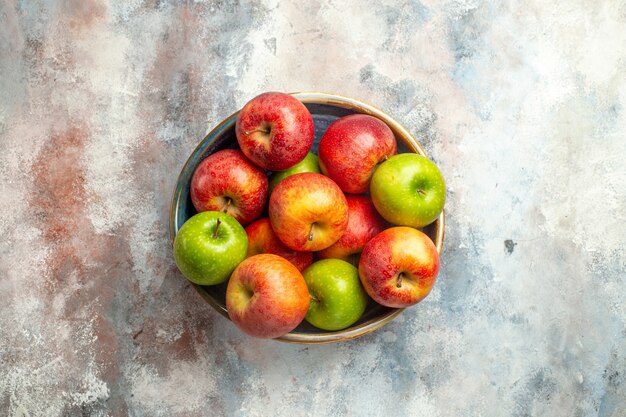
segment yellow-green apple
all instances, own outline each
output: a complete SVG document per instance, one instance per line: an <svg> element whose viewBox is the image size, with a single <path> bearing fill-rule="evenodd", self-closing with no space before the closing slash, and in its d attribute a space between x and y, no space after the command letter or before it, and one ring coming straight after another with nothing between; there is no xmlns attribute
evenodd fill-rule
<svg viewBox="0 0 626 417"><path fill-rule="evenodd" d="M314 137L314 127L312 117L309 111L299 100L288 94L277 92L268 92L256 96L244 105L236 120L236 135L240 148L247 157L260 167L273 171L285 170L301 161L309 151L313 143Z"/></svg>
<svg viewBox="0 0 626 417"><path fill-rule="evenodd" d="M176 235L174 242L174 255L176 264L185 277L190 281L200 285L215 285L226 281L235 268L247 255L248 238L244 229L231 215L222 212L206 211L194 215L185 222Z"/></svg>
<svg viewBox="0 0 626 417"><path fill-rule="evenodd" d="M302 275L295 266L284 258L273 254L259 254L246 259L238 265L231 275L226 292L226 305L230 319L244 332L252 336L262 338L274 338L282 336L295 328L302 322L309 308L310 299L307 287Z"/></svg>
<svg viewBox="0 0 626 417"><path fill-rule="evenodd" d="M363 314L367 305L368 297L361 284L357 268L347 262L337 259L325 259L316 262L306 269L303 273L311 298L310 304L305 320L314 326L326 330L334 331L344 329L355 323Z"/></svg>
<svg viewBox="0 0 626 417"><path fill-rule="evenodd" d="M300 173L288 177L279 183L271 194L268 207L270 220L272 228L280 240L289 248L300 251L316 251L324 249L335 243L341 236L345 230L348 222L348 208L345 196L336 183L326 176L316 173Z"/></svg>
<svg viewBox="0 0 626 417"><path fill-rule="evenodd" d="M307 172L311 172L320 173L319 164L317 155L309 152L302 161L301 161L287 170L275 172L270 178L269 183L269 192L271 193L277 184L281 181L287 177L298 173Z"/></svg>
<svg viewBox="0 0 626 417"><path fill-rule="evenodd" d="M268 179L264 172L248 160L240 150L226 149L217 152L209 156L200 163L192 176L190 192L193 205L198 212L213 210L226 212L234 217L243 225L250 223L262 213L267 199L268 185Z"/></svg>
<svg viewBox="0 0 626 417"><path fill-rule="evenodd" d="M341 259L349 262L353 262L368 241L389 226L387 223L378 213L370 200L367 196L357 195L346 195L348 210L348 223L345 231L337 242L322 251L318 252L318 256L322 259L333 258ZM358 266L358 261L353 263Z"/></svg>
<svg viewBox="0 0 626 417"><path fill-rule="evenodd" d="M292 263L300 271L302 271L313 263L313 252L306 252L296 251L289 248L280 241L272 229L268 218L262 218L247 226L245 230L248 237L248 257L264 253L276 254L283 257Z"/></svg>
<svg viewBox="0 0 626 417"><path fill-rule="evenodd" d="M376 170L372 178L370 189L371 198L378 212L388 221L394 224L419 228L432 223L441 213L445 204L446 190L444 178L437 166L426 157L412 153L404 153L393 156L381 164Z"/></svg>
<svg viewBox="0 0 626 417"><path fill-rule="evenodd" d="M365 246L361 255L359 265L359 273L362 284L370 297L380 304L388 307L403 308L416 304L427 296L435 283L439 268L439 255L435 246L427 235L414 228L400 226L386 229L368 242Z"/></svg>
<svg viewBox="0 0 626 417"><path fill-rule="evenodd" d="M372 116L363 114L355 114L342 117L330 124L320 140L318 154L321 171L335 181L344 192L358 194L368 192L371 177L377 165L397 152L397 144L393 132L383 121Z"/></svg>

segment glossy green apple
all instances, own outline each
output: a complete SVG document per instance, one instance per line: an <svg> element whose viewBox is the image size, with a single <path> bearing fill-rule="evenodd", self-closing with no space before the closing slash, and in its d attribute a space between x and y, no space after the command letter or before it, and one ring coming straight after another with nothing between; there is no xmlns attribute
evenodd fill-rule
<svg viewBox="0 0 626 417"><path fill-rule="evenodd" d="M316 262L306 269L303 273L311 298L310 306L305 318L310 324L321 329L331 331L344 329L355 323L364 313L368 299L365 291L361 284L357 268L345 261L337 259L325 259Z"/></svg>
<svg viewBox="0 0 626 417"><path fill-rule="evenodd" d="M424 227L437 219L444 207L446 191L444 178L437 166L426 157L412 153L403 153L391 157L381 164L374 173L370 185L370 193L373 204L384 219L396 225L415 227Z"/></svg>
<svg viewBox="0 0 626 417"><path fill-rule="evenodd" d="M238 264L247 257L248 241L244 228L230 215L222 212L212 211L207 211L196 214L185 222L176 235L174 243L174 255L176 263L179 269L188 280L199 285L213 285L225 282Z"/></svg>
<svg viewBox="0 0 626 417"><path fill-rule="evenodd" d="M278 171L273 174L270 179L269 186L269 193L271 193L275 186L281 181L286 178L290 176L298 173L309 172L320 173L319 162L318 157L312 153L308 153L303 160L298 163L290 168L286 170L282 171Z"/></svg>

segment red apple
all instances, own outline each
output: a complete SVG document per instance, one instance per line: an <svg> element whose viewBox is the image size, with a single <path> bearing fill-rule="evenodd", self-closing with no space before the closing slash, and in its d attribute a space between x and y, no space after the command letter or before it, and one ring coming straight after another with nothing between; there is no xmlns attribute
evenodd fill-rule
<svg viewBox="0 0 626 417"><path fill-rule="evenodd" d="M388 307L403 308L416 304L426 297L430 292L435 282L439 269L439 255L435 246L428 236L416 229L402 226L387 229L376 236L366 244L361 255L359 265L359 273L361 281L367 293L378 303Z"/></svg>
<svg viewBox="0 0 626 417"><path fill-rule="evenodd" d="M397 146L393 131L382 121L372 116L363 114L355 114L343 117L330 124L321 139L318 152L320 168L323 172L336 182L343 191L356 194L368 192L371 177L377 165L397 152Z"/></svg>
<svg viewBox="0 0 626 417"><path fill-rule="evenodd" d="M250 223L262 213L267 199L268 179L264 172L253 164L238 150L227 149L215 153L209 156L198 165L192 177L190 193L193 205L198 212L207 211L221 211L230 214L243 225Z"/></svg>
<svg viewBox="0 0 626 417"><path fill-rule="evenodd" d="M314 128L312 116L306 107L298 100L290 95L277 92L267 92L257 96L244 105L238 116L236 123L236 134L239 145L244 154L252 161L260 167L273 171L285 170L301 161L308 153L313 143L314 137Z"/></svg>
<svg viewBox="0 0 626 417"><path fill-rule="evenodd" d="M302 272L307 267L312 264L313 258L312 252L302 252L293 250L284 245L278 238L271 227L270 222L268 218L264 218L256 221L249 225L245 230L248 237L248 257L264 253L276 254L288 260Z"/></svg>
<svg viewBox="0 0 626 417"><path fill-rule="evenodd" d="M346 198L348 206L348 223L345 231L339 240L331 246L317 253L321 259L330 258L336 258L351 262L350 256L359 254L367 242L384 230L388 225L383 218L379 215L370 199L366 196L352 195L347 195Z"/></svg>
<svg viewBox="0 0 626 417"><path fill-rule="evenodd" d="M280 240L291 249L302 251L316 251L324 249L335 243L341 236L345 230L348 222L348 208L346 198L336 183L326 176L316 173L307 172L294 175L286 178L276 185L270 197L269 206L269 216L272 228Z"/></svg>
<svg viewBox="0 0 626 417"><path fill-rule="evenodd" d="M306 283L302 275L295 266L285 259L277 255L271 254L260 254L248 258L239 264L230 277L226 293L226 304L229 316L233 322L244 332L252 336L262 338L274 338L279 337L291 331L304 319L310 304L310 297Z"/></svg>

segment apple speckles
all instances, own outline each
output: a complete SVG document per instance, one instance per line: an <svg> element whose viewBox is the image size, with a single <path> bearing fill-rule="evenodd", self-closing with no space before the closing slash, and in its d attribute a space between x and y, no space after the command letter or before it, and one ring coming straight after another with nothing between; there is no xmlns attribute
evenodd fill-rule
<svg viewBox="0 0 626 417"><path fill-rule="evenodd" d="M366 243L383 230L389 226L377 212L368 196L350 195L346 195L346 199L348 206L348 223L345 231L337 242L322 251L318 252L319 258L337 258L351 261L358 264L358 255L361 251Z"/></svg>
<svg viewBox="0 0 626 417"><path fill-rule="evenodd" d="M248 249L248 240L244 228L231 216L222 212L206 211L195 215L186 222L178 232L174 241L174 255L177 266L186 278L199 285L215 285L226 281L237 265L246 257ZM216 238L215 234L217 230L222 236Z"/></svg>
<svg viewBox="0 0 626 417"><path fill-rule="evenodd" d="M385 161L375 172L372 178L370 189L372 200L376 208L383 218L393 224L402 226L423 227L434 222L442 211L445 203L445 184L442 174L434 163L424 156L412 153L403 153L394 156Z"/></svg>
<svg viewBox="0 0 626 417"><path fill-rule="evenodd" d="M380 304L390 307L401 308L416 304L421 301L430 293L439 272L439 257L436 248L428 236L421 232L412 228L404 227L393 227L383 231L366 244L359 262L359 274L364 287L370 296Z"/></svg>
<svg viewBox="0 0 626 417"><path fill-rule="evenodd" d="M267 199L268 183L267 177L263 171L254 165L239 150L226 149L217 152L204 159L196 169L192 177L190 193L193 204L198 212L209 210L224 211L232 215L241 223L245 225L259 217L264 208Z"/></svg>
<svg viewBox="0 0 626 417"><path fill-rule="evenodd" d="M294 250L307 251L313 251L325 249L337 241L341 236L348 224L348 208L346 199L340 188L329 178L318 173L306 172L293 175L280 182L271 194L268 208L270 221L272 228L280 240L286 245Z"/></svg>
<svg viewBox="0 0 626 417"><path fill-rule="evenodd" d="M244 154L259 167L274 171L286 170L302 160L310 150L314 137L314 129L312 117L308 110L300 101L288 94L277 92L267 92L256 96L243 106L237 118L235 130L238 143ZM271 134L266 128L271 128Z"/></svg>
<svg viewBox="0 0 626 417"><path fill-rule="evenodd" d="M286 246L277 236L273 230L268 218L258 220L246 227L246 231L249 241L249 247L248 256L264 253L269 253L279 255L283 257L289 261L301 271L302 271L312 263L313 259L313 253L304 251L296 251Z"/></svg>
<svg viewBox="0 0 626 417"><path fill-rule="evenodd" d="M378 162L386 156L397 152L397 146L395 138L389 127L382 121L370 115L362 114L353 114L340 118L329 125L321 138L318 151L322 171L337 183L344 192L358 194L368 192L371 175Z"/></svg>
<svg viewBox="0 0 626 417"><path fill-rule="evenodd" d="M285 259L277 255L271 254L260 254L248 258L239 264L230 278L226 292L226 303L229 316L235 325L249 335L261 338L274 338L279 337L293 330L304 318L310 304L309 294L304 279L296 267ZM239 301L248 296L248 288L252 288L255 294L249 302L243 303Z"/></svg>
<svg viewBox="0 0 626 417"><path fill-rule="evenodd" d="M343 329L355 323L364 313L367 302L367 297L359 279L358 269L344 261L336 259L326 259L315 262L302 273L311 294L311 303L305 319L311 324L319 328L327 330L338 330Z"/></svg>

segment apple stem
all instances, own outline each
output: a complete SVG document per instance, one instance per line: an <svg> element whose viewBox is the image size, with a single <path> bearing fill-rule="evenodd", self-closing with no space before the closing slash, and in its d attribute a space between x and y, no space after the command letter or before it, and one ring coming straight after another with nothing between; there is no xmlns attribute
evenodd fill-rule
<svg viewBox="0 0 626 417"><path fill-rule="evenodd" d="M310 297L313 301L318 302L320 302L319 298L318 298L311 293L310 292Z"/></svg>
<svg viewBox="0 0 626 417"><path fill-rule="evenodd" d="M419 190L418 188L417 193L421 195L426 195L425 191L420 189Z"/></svg>
<svg viewBox="0 0 626 417"><path fill-rule="evenodd" d="M314 223L312 223L310 227L310 230L308 236L308 240L311 241L313 240L313 229Z"/></svg>
<svg viewBox="0 0 626 417"><path fill-rule="evenodd" d="M271 128L267 128L265 129L256 129L249 131L247 131L243 132L247 135L250 135L251 133L260 132L265 134L269 134L271 132Z"/></svg>
<svg viewBox="0 0 626 417"><path fill-rule="evenodd" d="M221 224L221 220L219 219L217 219L217 222L216 227L213 234L213 239L217 239L218 237L218 231Z"/></svg>
<svg viewBox="0 0 626 417"><path fill-rule="evenodd" d="M229 207L232 201L232 199L228 197L226 197L226 205L223 210L224 213L227 213Z"/></svg>
<svg viewBox="0 0 626 417"><path fill-rule="evenodd" d="M405 274L401 273L397 275L396 286L397 288L401 288L403 276Z"/></svg>

